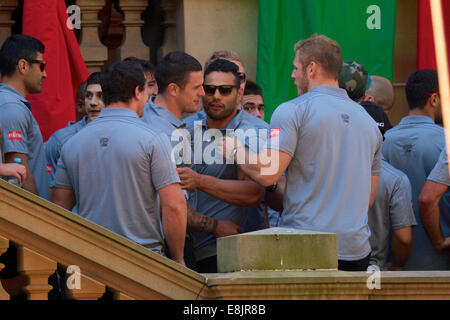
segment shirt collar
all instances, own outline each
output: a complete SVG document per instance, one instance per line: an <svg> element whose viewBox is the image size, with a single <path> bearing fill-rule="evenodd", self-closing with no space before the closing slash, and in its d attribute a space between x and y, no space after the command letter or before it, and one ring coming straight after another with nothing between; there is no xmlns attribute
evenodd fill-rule
<svg viewBox="0 0 450 320"><path fill-rule="evenodd" d="M154 98L156 97L151 97L147 103L146 107L148 112L150 112L154 113L160 117L165 119L171 123L175 128L180 128L185 126L185 123L176 117L172 112L167 109L160 106L154 103Z"/></svg>
<svg viewBox="0 0 450 320"><path fill-rule="evenodd" d="M422 115L410 115L401 119L400 124L411 124L426 123L435 124L435 122L430 117Z"/></svg>
<svg viewBox="0 0 450 320"><path fill-rule="evenodd" d="M136 112L130 109L121 107L107 107L102 109L100 114L98 118L103 118L119 116L122 117L129 117L136 118L140 119Z"/></svg>
<svg viewBox="0 0 450 320"><path fill-rule="evenodd" d="M2 91L12 95L16 98L24 103L27 107L27 108L31 110L31 103L24 98L20 93L13 88L8 85L1 83L0 84L0 92Z"/></svg>
<svg viewBox="0 0 450 320"><path fill-rule="evenodd" d="M327 94L337 96L337 97L348 98L348 95L345 89L334 87L322 85L321 85L313 88L310 92L313 93L315 93L314 92Z"/></svg>

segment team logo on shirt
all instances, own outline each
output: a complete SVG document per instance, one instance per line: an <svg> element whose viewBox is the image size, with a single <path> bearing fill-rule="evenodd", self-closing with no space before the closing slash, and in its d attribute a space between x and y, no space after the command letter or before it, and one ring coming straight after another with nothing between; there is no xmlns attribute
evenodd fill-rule
<svg viewBox="0 0 450 320"><path fill-rule="evenodd" d="M22 132L20 131L8 131L8 140L11 141L17 141L22 142Z"/></svg>
<svg viewBox="0 0 450 320"><path fill-rule="evenodd" d="M270 134L270 139L276 138L279 137L280 133L280 128L274 128L276 129L271 129Z"/></svg>
<svg viewBox="0 0 450 320"><path fill-rule="evenodd" d="M107 147L109 142L109 138L103 137L98 141L100 142L100 146L103 151L105 151Z"/></svg>
<svg viewBox="0 0 450 320"><path fill-rule="evenodd" d="M414 145L412 144L407 144L402 146L403 154L404 156L409 157L410 157L413 150Z"/></svg>
<svg viewBox="0 0 450 320"><path fill-rule="evenodd" d="M48 163L46 165L47 174L49 174L50 176L52 169L52 165Z"/></svg>
<svg viewBox="0 0 450 320"><path fill-rule="evenodd" d="M345 127L349 127L350 123L350 116L347 114L341 114L341 118Z"/></svg>

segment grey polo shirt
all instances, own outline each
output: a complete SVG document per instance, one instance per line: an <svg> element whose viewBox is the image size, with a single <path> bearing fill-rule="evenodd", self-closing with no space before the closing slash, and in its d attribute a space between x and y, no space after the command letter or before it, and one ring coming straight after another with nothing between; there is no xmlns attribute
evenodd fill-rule
<svg viewBox="0 0 450 320"><path fill-rule="evenodd" d="M413 115L404 117L398 125L386 132L382 148L383 155L387 162L407 175L412 187L412 197L415 216L418 225L413 230L413 244L412 249L404 270L445 270L449 268L448 258L436 253L431 243L421 222L418 204L418 197L425 182L434 167L445 144L445 138L443 128L435 124L433 120L426 116ZM448 192L438 204L442 212L448 212L448 205L445 200L448 195Z"/></svg>
<svg viewBox="0 0 450 320"><path fill-rule="evenodd" d="M381 167L380 160L382 137L376 123L362 106L349 99L345 90L339 88L324 86L317 86L307 93L280 105L275 111L271 120L271 148L280 150L290 155L292 159L287 169L287 181L283 204L280 226L301 229L336 233L338 241L338 259L353 261L367 257L371 250L369 242L368 211L371 187L371 176L379 175ZM279 136L279 145L273 142L275 136Z"/></svg>
<svg viewBox="0 0 450 320"><path fill-rule="evenodd" d="M57 165L60 155L62 147L66 141L74 135L79 131L86 126L86 115L80 121L76 122L70 122L66 127L56 131L50 137L44 144L46 159L47 163L46 164L48 176L49 186L50 188L54 187L54 181L56 170Z"/></svg>
<svg viewBox="0 0 450 320"><path fill-rule="evenodd" d="M450 186L450 181L448 165L448 161L446 152L446 148L444 148L441 153L438 161L433 169L427 179L445 185ZM450 192L445 193L440 202L440 226L444 237L450 237ZM438 255L441 259L443 264L441 269L446 270L450 270L450 257L442 255Z"/></svg>
<svg viewBox="0 0 450 320"><path fill-rule="evenodd" d="M44 148L42 136L38 125L31 112L31 104L15 90L7 85L0 83L0 125L3 134L4 150L5 154L13 152L27 154L29 167L35 181L39 196L49 200L49 191Z"/></svg>
<svg viewBox="0 0 450 320"><path fill-rule="evenodd" d="M444 148L441 152L441 153L437 162L427 179L428 180L434 181L434 182L450 186L450 180L448 166L448 161L447 157L446 148Z"/></svg>
<svg viewBox="0 0 450 320"><path fill-rule="evenodd" d="M215 152L218 141L213 137L208 135L208 133L215 133L214 129L208 131L205 110L184 119L186 126L192 137L197 136L202 140L200 145L196 144L196 139L192 139L193 153L197 155L194 170L198 173L211 176L222 179L238 180L238 166L233 163L227 164L225 160ZM229 204L215 198L197 189L193 198L192 205L193 209L207 216L220 220L230 220L243 228L246 220L246 208ZM260 144L266 141L269 130L267 123L241 110L239 110L235 116L229 123L226 128L219 130L224 137L227 133L227 129L230 132L240 129L247 134L248 139L245 139L245 145L248 150L252 152L257 152ZM193 234L194 240L194 252L197 260L202 260L216 255L216 238L211 234L197 232ZM209 155L216 156L224 163L216 162L211 163L211 159L199 156L203 153ZM253 139L262 138L257 144Z"/></svg>
<svg viewBox="0 0 450 320"><path fill-rule="evenodd" d="M417 225L412 205L411 190L411 185L406 175L392 166L382 158L382 167L375 199L373 205L369 210L369 226L371 231L370 242L372 250L370 263L379 266L381 270L385 270L386 257L389 241L389 234L391 229L394 230Z"/></svg>
<svg viewBox="0 0 450 320"><path fill-rule="evenodd" d="M178 129L185 128L185 123L176 117L171 111L156 104L154 102L155 97L151 97L144 108L144 112L141 118L141 120L148 124L152 129L156 131L165 133L170 141L172 136L174 129Z"/></svg>
<svg viewBox="0 0 450 320"><path fill-rule="evenodd" d="M134 111L124 108L106 108L101 111L100 116L71 138L64 144L58 164L55 181L56 188L74 189L79 215L159 253L163 252L163 237L160 230L160 210L156 203L157 190L180 181L170 157L170 144L165 135L157 133L139 119Z"/></svg>

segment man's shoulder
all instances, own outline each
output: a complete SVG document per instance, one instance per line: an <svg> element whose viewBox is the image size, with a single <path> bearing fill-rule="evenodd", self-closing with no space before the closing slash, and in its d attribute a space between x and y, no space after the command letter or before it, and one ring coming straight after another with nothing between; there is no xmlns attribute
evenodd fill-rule
<svg viewBox="0 0 450 320"><path fill-rule="evenodd" d="M268 129L270 128L269 123L268 125L265 121L258 118L248 113L243 110L240 111L244 114L242 114L242 118L241 120L240 127L245 128Z"/></svg>
<svg viewBox="0 0 450 320"><path fill-rule="evenodd" d="M396 168L383 159L382 161L382 169L380 177L386 182L393 186L394 185L410 185L410 182L406 174L400 170Z"/></svg>

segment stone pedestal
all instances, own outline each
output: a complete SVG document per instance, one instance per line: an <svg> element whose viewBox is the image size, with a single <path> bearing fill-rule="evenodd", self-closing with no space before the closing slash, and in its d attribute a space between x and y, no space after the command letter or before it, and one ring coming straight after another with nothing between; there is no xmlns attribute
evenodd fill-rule
<svg viewBox="0 0 450 320"><path fill-rule="evenodd" d="M236 235L217 239L217 249L218 273L252 270L282 270L337 269L338 264L337 249L337 235L332 233L327 233L303 230L280 228L272 228L264 230Z"/></svg>
<svg viewBox="0 0 450 320"><path fill-rule="evenodd" d="M177 32L176 25L178 0L161 0L161 6L165 13L165 18L163 24L162 24L165 30L165 35L163 43L160 49L159 48L159 52L160 58L164 56L168 53L179 49L177 45Z"/></svg>
<svg viewBox="0 0 450 320"><path fill-rule="evenodd" d="M120 1L120 7L124 13L124 21L122 22L125 28L125 38L124 42L120 48L120 53L121 59L131 56L149 61L149 48L143 43L141 29L144 23L141 19L142 12L148 7L148 0L127 0L125 1Z"/></svg>
<svg viewBox="0 0 450 320"><path fill-rule="evenodd" d="M101 22L98 18L98 13L105 5L105 0L77 0L76 4L80 7L81 13L81 24L82 30L80 48L83 57L90 73L101 71L108 58L108 50L100 41L98 33L98 29Z"/></svg>

